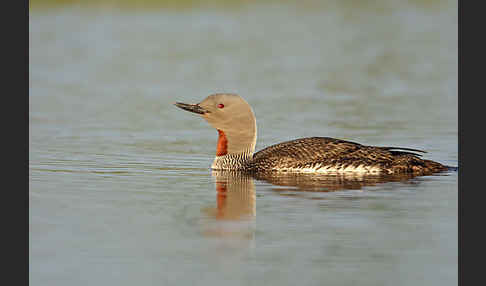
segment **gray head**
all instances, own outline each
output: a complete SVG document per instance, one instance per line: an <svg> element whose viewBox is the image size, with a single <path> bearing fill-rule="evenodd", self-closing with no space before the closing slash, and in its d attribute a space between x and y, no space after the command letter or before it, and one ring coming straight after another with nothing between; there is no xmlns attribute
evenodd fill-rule
<svg viewBox="0 0 486 286"><path fill-rule="evenodd" d="M231 154L242 153L253 153L256 141L256 122L254 114L249 104L237 94L225 93L211 94L198 104L174 103L180 108L198 114L202 117L213 127L218 130L220 137L218 143L218 153L223 140L227 140L227 153Z"/></svg>

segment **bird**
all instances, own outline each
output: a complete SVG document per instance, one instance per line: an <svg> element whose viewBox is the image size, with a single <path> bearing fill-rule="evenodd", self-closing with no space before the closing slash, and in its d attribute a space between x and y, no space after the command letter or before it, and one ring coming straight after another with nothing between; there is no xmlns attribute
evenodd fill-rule
<svg viewBox="0 0 486 286"><path fill-rule="evenodd" d="M175 101L174 105L184 110L197 114L207 121L218 133L218 139L216 149L216 155L211 166L211 170L222 170L241 171L253 173L269 172L274 173L313 173L324 174L339 173L362 174L402 174L427 175L448 170L453 168L431 160L422 159L420 153L426 153L425 151L411 148L370 146L344 140L327 137L312 137L300 138L276 144L265 148L255 153L257 134L256 118L250 105L240 96L234 93L213 93L197 104L189 104Z"/></svg>

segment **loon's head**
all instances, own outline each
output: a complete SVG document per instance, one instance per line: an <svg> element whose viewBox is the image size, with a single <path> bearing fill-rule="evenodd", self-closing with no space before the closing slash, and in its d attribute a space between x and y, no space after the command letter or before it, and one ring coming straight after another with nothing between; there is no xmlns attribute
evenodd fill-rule
<svg viewBox="0 0 486 286"><path fill-rule="evenodd" d="M219 93L210 95L198 104L175 103L176 107L198 114L202 117L213 127L218 130L219 136L217 150L217 157L228 154L253 153L255 147L257 130L255 117L251 107L243 98L236 94L228 93Z"/></svg>

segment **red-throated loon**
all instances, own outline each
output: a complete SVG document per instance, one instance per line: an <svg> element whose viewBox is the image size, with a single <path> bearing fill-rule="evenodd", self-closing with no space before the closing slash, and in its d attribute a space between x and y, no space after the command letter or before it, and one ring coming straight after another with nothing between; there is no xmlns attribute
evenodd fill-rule
<svg viewBox="0 0 486 286"><path fill-rule="evenodd" d="M254 114L249 104L237 94L223 93L210 95L200 103L196 104L174 103L177 107L200 115L213 127L218 131L219 136L217 144L216 156L211 166L212 170L237 170L253 172L263 172L274 171L278 172L331 173L391 174L406 173L412 173L418 175L424 175L447 170L449 167L433 161L419 158L420 155L412 152L426 152L410 148L390 147L367 146L352 142L326 137L313 137L297 139L273 145L254 153L257 135L257 128Z"/></svg>

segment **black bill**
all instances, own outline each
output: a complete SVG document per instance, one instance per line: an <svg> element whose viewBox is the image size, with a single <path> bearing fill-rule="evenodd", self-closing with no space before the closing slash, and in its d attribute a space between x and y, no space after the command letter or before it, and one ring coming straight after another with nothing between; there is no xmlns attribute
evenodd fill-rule
<svg viewBox="0 0 486 286"><path fill-rule="evenodd" d="M206 110L197 104L188 104L176 102L176 103L173 104L180 108L194 113L201 114L210 113L208 112L210 111Z"/></svg>

